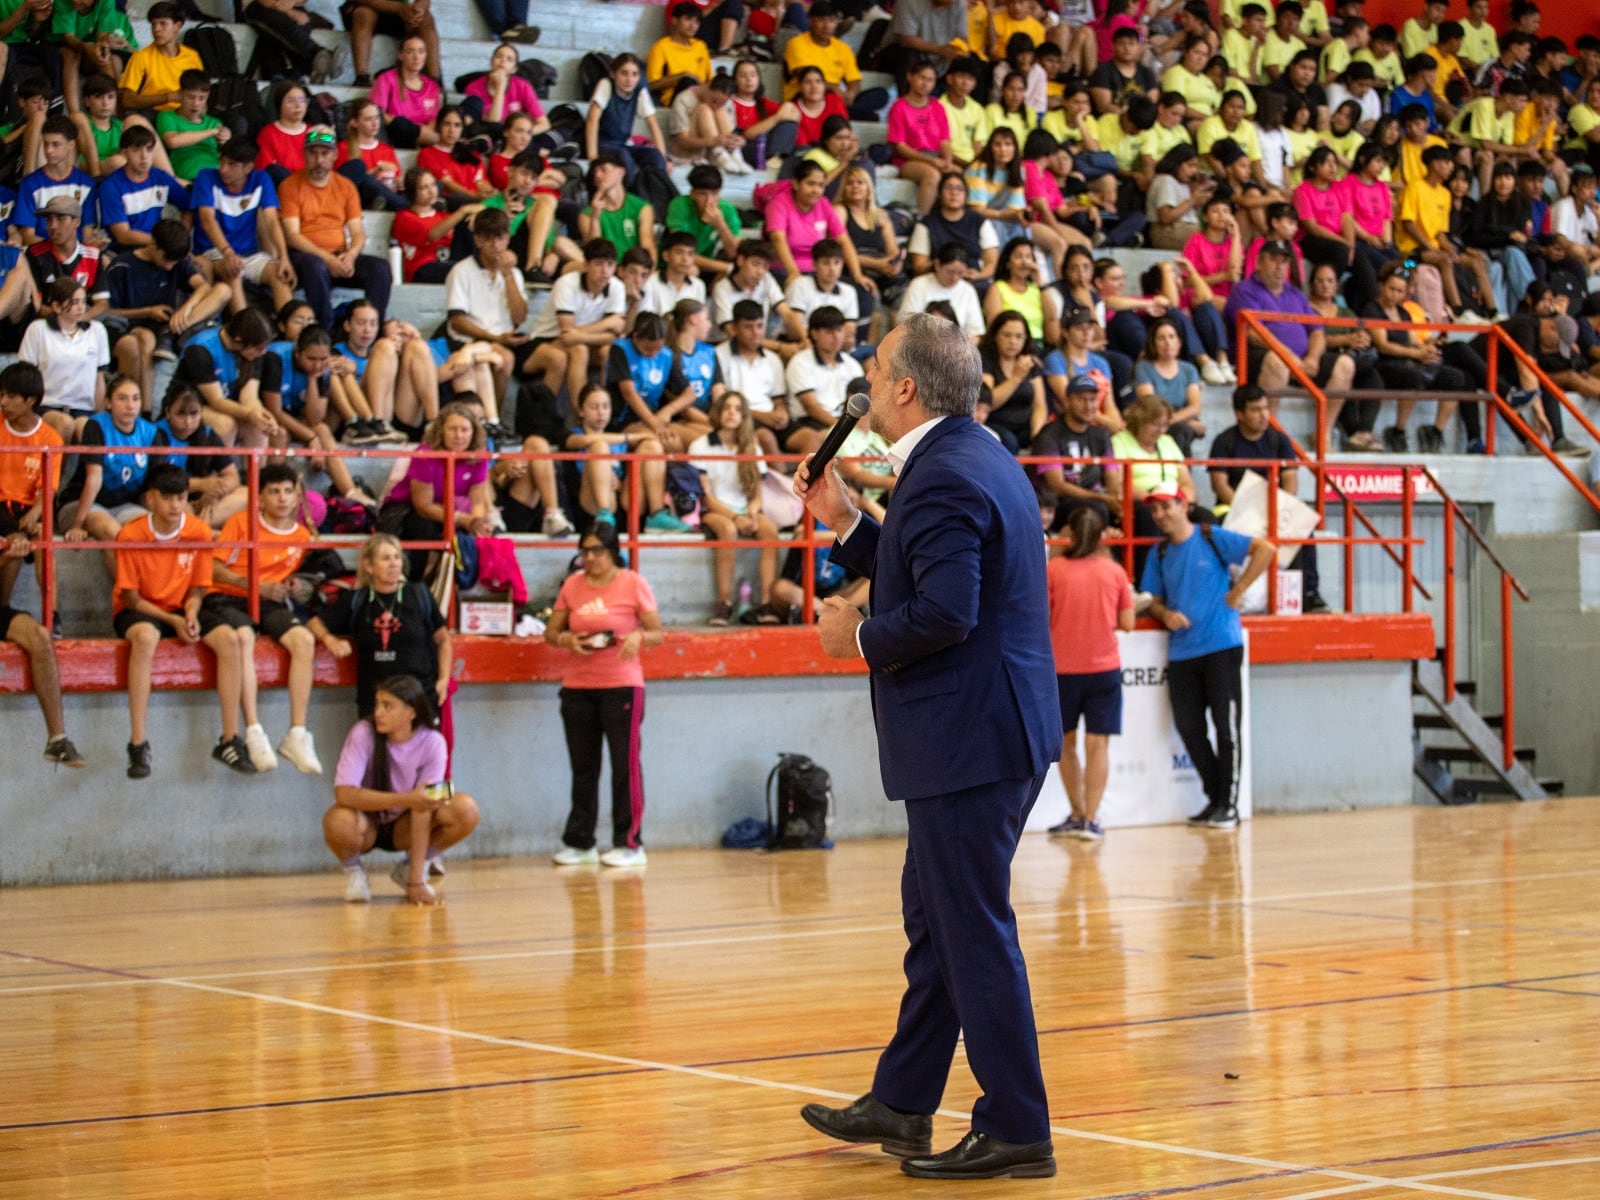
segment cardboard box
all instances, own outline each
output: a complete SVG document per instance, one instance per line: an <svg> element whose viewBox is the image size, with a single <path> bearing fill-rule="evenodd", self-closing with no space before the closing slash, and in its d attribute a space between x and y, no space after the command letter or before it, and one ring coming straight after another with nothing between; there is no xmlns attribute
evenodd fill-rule
<svg viewBox="0 0 1600 1200"><path fill-rule="evenodd" d="M481 635L510 636L513 631L515 620L513 605L509 602L493 601L462 601L459 606L459 627L462 634Z"/></svg>

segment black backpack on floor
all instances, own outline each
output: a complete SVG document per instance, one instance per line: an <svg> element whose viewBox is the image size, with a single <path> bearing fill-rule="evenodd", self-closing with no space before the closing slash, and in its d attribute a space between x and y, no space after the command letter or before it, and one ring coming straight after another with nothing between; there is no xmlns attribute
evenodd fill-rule
<svg viewBox="0 0 1600 1200"><path fill-rule="evenodd" d="M803 755L783 753L767 778L766 795L770 834L767 849L824 848L829 845L827 838L827 822L832 803L831 779L828 772ZM776 783L776 808L774 808L774 787Z"/></svg>

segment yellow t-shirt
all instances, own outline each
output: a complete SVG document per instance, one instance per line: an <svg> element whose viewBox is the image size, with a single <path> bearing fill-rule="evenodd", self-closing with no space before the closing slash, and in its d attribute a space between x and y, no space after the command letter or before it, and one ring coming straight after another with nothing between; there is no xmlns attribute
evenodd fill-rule
<svg viewBox="0 0 1600 1200"><path fill-rule="evenodd" d="M1516 117L1514 126L1515 144L1520 146L1526 144L1540 128L1541 122L1536 105L1530 101ZM1556 131L1556 123L1552 123L1537 145L1539 151L1555 151L1557 142Z"/></svg>
<svg viewBox="0 0 1600 1200"><path fill-rule="evenodd" d="M962 108L955 108L946 97L939 101L945 112L949 128L951 152L957 159L970 162L976 155L978 149L987 142L991 130L985 107L969 97Z"/></svg>
<svg viewBox="0 0 1600 1200"><path fill-rule="evenodd" d="M1436 246L1449 229L1452 198L1449 186L1429 184L1425 179L1419 179L1407 185L1402 193L1400 211L1395 230L1396 246L1403 252L1414 252L1421 244L1403 225L1407 220L1415 223Z"/></svg>
<svg viewBox="0 0 1600 1200"><path fill-rule="evenodd" d="M1231 139L1237 143L1251 161L1258 162L1263 158L1256 125L1248 118L1241 120L1237 128L1230 132L1219 115L1201 122L1196 131L1196 146L1201 155L1208 155L1217 141Z"/></svg>
<svg viewBox="0 0 1600 1200"><path fill-rule="evenodd" d="M678 44L669 37L663 37L653 44L648 54L646 64L646 80L652 84L664 78L690 74L703 83L711 79L713 73L710 53L706 43L693 38L687 46Z"/></svg>
<svg viewBox="0 0 1600 1200"><path fill-rule="evenodd" d="M1095 135L1103 151L1111 153L1122 170L1132 169L1141 157L1149 152L1147 148L1148 131L1129 134L1122 129L1120 114L1106 113L1095 120Z"/></svg>
<svg viewBox="0 0 1600 1200"><path fill-rule="evenodd" d="M1412 57L1424 52L1427 48L1436 44L1438 39L1438 24L1424 30L1416 18L1411 18L1404 23L1400 37L1400 50L1404 57Z"/></svg>
<svg viewBox="0 0 1600 1200"><path fill-rule="evenodd" d="M1436 46L1427 48L1424 52L1434 59L1439 64L1432 90L1437 100L1449 102L1446 88L1452 80L1458 80L1469 84L1465 70L1456 56L1440 52Z"/></svg>
<svg viewBox="0 0 1600 1200"><path fill-rule="evenodd" d="M1186 126L1182 122L1171 128L1166 128L1158 122L1144 134L1144 152L1158 163L1168 151L1179 145L1192 145L1193 141Z"/></svg>
<svg viewBox="0 0 1600 1200"><path fill-rule="evenodd" d="M1572 136L1567 140L1567 149L1586 150L1591 144L1586 135L1591 131L1600 126L1600 113L1585 104L1574 105L1568 112L1567 121ZM1534 107L1530 102L1528 109Z"/></svg>
<svg viewBox="0 0 1600 1200"><path fill-rule="evenodd" d="M1306 43L1297 37L1282 40L1274 30L1269 30L1265 36L1259 60L1259 68L1264 81L1267 77L1267 69L1271 67L1286 68L1295 55L1307 48Z"/></svg>
<svg viewBox="0 0 1600 1200"><path fill-rule="evenodd" d="M1005 57L1010 37L1018 33L1026 34L1036 46L1044 42L1046 37L1044 26L1036 19L1030 16L1016 21L1004 10L993 13L991 20L995 31L997 51L994 61L1002 61Z"/></svg>
<svg viewBox="0 0 1600 1200"><path fill-rule="evenodd" d="M826 46L818 45L809 33L802 33L790 39L783 52L786 71L785 98L790 100L799 92L793 76L805 66L818 66L831 89L842 82L860 81L861 74L853 51L840 38L832 38Z"/></svg>
<svg viewBox="0 0 1600 1200"><path fill-rule="evenodd" d="M1428 135L1425 142L1419 146L1404 138L1399 142L1400 152L1400 180L1403 185L1422 178L1425 172L1422 162L1422 155L1430 146L1446 144L1443 139L1435 135Z"/></svg>
<svg viewBox="0 0 1600 1200"><path fill-rule="evenodd" d="M1481 66L1499 56L1500 49L1495 29L1487 21L1481 26L1475 26L1470 20L1461 22L1463 30L1463 39L1460 51L1461 56Z"/></svg>
<svg viewBox="0 0 1600 1200"><path fill-rule="evenodd" d="M982 59L987 60L986 43L989 19L988 7L983 0L968 0L968 32L967 41L972 53Z"/></svg>
<svg viewBox="0 0 1600 1200"><path fill-rule="evenodd" d="M1303 0L1303 11L1299 27L1299 34L1310 36L1326 36L1330 31L1329 19L1324 0Z"/></svg>
<svg viewBox="0 0 1600 1200"><path fill-rule="evenodd" d="M1303 170L1305 161L1321 142L1324 136L1314 130L1308 129L1301 131L1286 130L1285 135L1289 144L1292 164L1287 176L1290 187L1297 186L1303 179Z"/></svg>
<svg viewBox="0 0 1600 1200"><path fill-rule="evenodd" d="M1251 59L1256 47L1255 42L1236 29L1228 29L1221 34L1220 51L1227 63L1231 73L1242 78L1254 78ZM1254 69L1259 72L1259 63Z"/></svg>
<svg viewBox="0 0 1600 1200"><path fill-rule="evenodd" d="M1265 9L1267 22L1270 24L1275 14L1275 0L1223 0L1220 7L1221 13L1231 19L1235 28L1242 22L1241 9L1248 3L1256 3Z"/></svg>
<svg viewBox="0 0 1600 1200"><path fill-rule="evenodd" d="M1028 133L1039 126L1039 116L1032 110L1025 107L1019 112L1008 114L1004 112L997 101L988 105L985 113L990 135L996 130L1003 126L1011 129L1015 136L1019 149L1025 145Z"/></svg>
<svg viewBox="0 0 1600 1200"><path fill-rule="evenodd" d="M1162 75L1160 85L1162 90L1176 92L1184 96L1190 114L1208 118L1220 108L1221 94L1208 76L1192 74L1180 64L1175 64Z"/></svg>
<svg viewBox="0 0 1600 1200"><path fill-rule="evenodd" d="M1492 96L1482 96L1467 103L1450 123L1450 129L1470 145L1480 145L1484 142L1489 141L1510 145L1515 141L1515 118L1510 112L1500 113L1496 111L1496 98Z"/></svg>
<svg viewBox="0 0 1600 1200"><path fill-rule="evenodd" d="M1077 127L1068 125L1066 113L1062 108L1048 112L1042 120L1040 127L1051 134L1058 142L1070 147L1078 147L1082 141L1082 131Z"/></svg>
<svg viewBox="0 0 1600 1200"><path fill-rule="evenodd" d="M205 71L204 65L197 51L185 45L179 45L177 54L170 57L153 44L133 53L129 58L119 82L119 87L131 91L148 94L178 92L180 75L187 70ZM180 106L176 102L160 106L161 111L175 110Z"/></svg>
<svg viewBox="0 0 1600 1200"><path fill-rule="evenodd" d="M1343 38L1334 38L1324 47L1320 59L1320 77L1323 82L1330 81L1342 73L1353 59L1348 45Z"/></svg>
<svg viewBox="0 0 1600 1200"><path fill-rule="evenodd" d="M1238 77L1230 75L1225 80L1224 94L1228 91L1238 91L1244 100L1245 110L1245 115L1253 118L1257 110L1257 104L1253 90Z"/></svg>
<svg viewBox="0 0 1600 1200"><path fill-rule="evenodd" d="M1387 88L1398 87L1404 84L1404 75L1401 57L1396 53L1391 53L1380 60L1367 48L1355 53L1353 61L1367 63L1372 66L1380 86Z"/></svg>
<svg viewBox="0 0 1600 1200"><path fill-rule="evenodd" d="M1352 128L1346 135L1335 135L1331 133L1324 135L1324 141L1343 159L1347 162L1352 162L1356 153L1366 140L1358 129ZM1341 176L1346 172L1341 168Z"/></svg>

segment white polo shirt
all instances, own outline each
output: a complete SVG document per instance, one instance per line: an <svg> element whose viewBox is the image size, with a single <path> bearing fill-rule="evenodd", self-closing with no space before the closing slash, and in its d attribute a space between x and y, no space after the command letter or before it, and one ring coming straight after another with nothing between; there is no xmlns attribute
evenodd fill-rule
<svg viewBox="0 0 1600 1200"><path fill-rule="evenodd" d="M749 412L772 412L779 401L786 402L786 384L782 361L773 351L762 349L753 361L741 355L730 340L717 347L716 354L724 384L728 390L738 392L745 397Z"/></svg>
<svg viewBox="0 0 1600 1200"><path fill-rule="evenodd" d="M447 275L445 304L447 313L462 313L493 335L505 334L515 328L508 303L505 276L500 270L489 271L483 268L475 257L456 262ZM520 273L512 272L515 291L525 296L524 284ZM452 337L457 341L465 340L452 332Z"/></svg>
<svg viewBox="0 0 1600 1200"><path fill-rule="evenodd" d="M684 300L692 300L702 303L706 301L706 288L703 280L696 276L689 276L681 287L674 287L660 273L651 276L643 291L640 307L640 311L656 313L665 316L671 313L678 303Z"/></svg>
<svg viewBox="0 0 1600 1200"><path fill-rule="evenodd" d="M106 328L98 321L90 321L70 335L62 332L51 319L39 318L30 323L24 333L19 350L19 358L37 367L43 376L44 394L42 403L78 413L95 412L96 374L111 363Z"/></svg>
<svg viewBox="0 0 1600 1200"><path fill-rule="evenodd" d="M808 347L791 358L786 368L786 378L792 413L796 416L806 416L799 398L806 391L816 392L815 400L836 418L843 412L850 383L864 375L858 360L842 352L831 366L820 362L814 348Z"/></svg>
<svg viewBox="0 0 1600 1200"><path fill-rule="evenodd" d="M580 269L563 275L557 279L551 290L548 302L535 318L529 334L536 339L556 338L560 331L558 316L564 314L572 316L575 325L580 327L593 324L610 315L626 316L628 304L625 285L614 276L600 293L590 293L585 284L585 272Z"/></svg>
<svg viewBox="0 0 1600 1200"><path fill-rule="evenodd" d="M788 286L785 297L788 303L802 318L802 323L818 308L829 306L837 308L849 323L859 322L859 297L854 287L841 280L831 293L820 290L813 275L797 275Z"/></svg>
<svg viewBox="0 0 1600 1200"><path fill-rule="evenodd" d="M713 324L719 328L732 320L732 309L737 302L747 299L753 300L762 306L764 317L770 317L773 306L784 300L784 294L769 272L750 290L740 290L733 285L730 273L716 282L712 289L713 313Z"/></svg>
<svg viewBox="0 0 1600 1200"><path fill-rule="evenodd" d="M950 304L963 331L972 336L982 335L986 328L980 303L973 285L963 279L950 288L943 287L932 272L912 278L902 298L900 312L901 319L912 313L925 311L932 302L943 300Z"/></svg>

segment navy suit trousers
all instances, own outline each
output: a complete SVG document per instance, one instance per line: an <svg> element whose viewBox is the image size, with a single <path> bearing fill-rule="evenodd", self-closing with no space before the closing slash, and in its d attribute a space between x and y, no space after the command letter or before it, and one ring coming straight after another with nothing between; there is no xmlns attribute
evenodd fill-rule
<svg viewBox="0 0 1600 1200"><path fill-rule="evenodd" d="M1001 1141L1028 1144L1049 1137L1049 1118L1029 986L1010 898L1010 869L1018 840L1045 778L1043 773L1031 778L990 783L959 792L905 801L909 830L902 880L903 915L909 946L903 964L907 982L893 1039L880 1057L871 1092L897 1111L927 1114L939 1109L959 1034L964 1036L967 1058L982 1093L972 1112L972 1129Z"/></svg>

